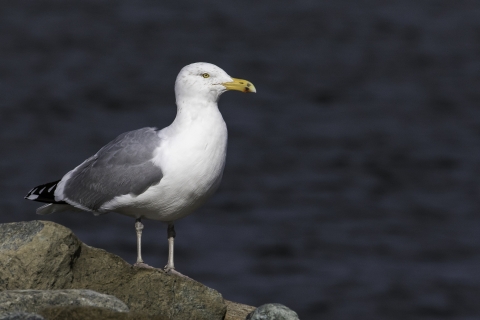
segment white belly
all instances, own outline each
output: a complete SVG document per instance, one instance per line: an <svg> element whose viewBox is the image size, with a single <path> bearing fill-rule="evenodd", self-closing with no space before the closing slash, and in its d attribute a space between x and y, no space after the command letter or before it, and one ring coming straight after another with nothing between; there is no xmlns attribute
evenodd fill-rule
<svg viewBox="0 0 480 320"><path fill-rule="evenodd" d="M153 162L162 168L163 176L160 183L147 189L144 193L137 196L128 194L117 197L102 206L102 210L116 212L137 218L144 218L169 222L180 219L191 213L205 202L215 192L219 185L222 177L225 161L227 145L227 130L223 119L214 125L202 126L201 122L190 127L185 133L173 135L174 138L164 139ZM175 130L175 128L167 128L163 130Z"/></svg>

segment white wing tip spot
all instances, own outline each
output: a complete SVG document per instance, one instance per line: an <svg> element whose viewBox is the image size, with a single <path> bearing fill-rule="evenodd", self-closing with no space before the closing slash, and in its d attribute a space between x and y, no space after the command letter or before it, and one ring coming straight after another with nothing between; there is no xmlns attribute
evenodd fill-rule
<svg viewBox="0 0 480 320"><path fill-rule="evenodd" d="M34 194L31 194L25 198L29 200L34 200L38 198L38 195Z"/></svg>

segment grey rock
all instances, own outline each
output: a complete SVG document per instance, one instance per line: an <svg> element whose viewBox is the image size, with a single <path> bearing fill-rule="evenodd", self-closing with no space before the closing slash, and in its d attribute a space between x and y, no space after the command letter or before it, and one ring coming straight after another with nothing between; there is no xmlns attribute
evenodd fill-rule
<svg viewBox="0 0 480 320"><path fill-rule="evenodd" d="M224 320L245 320L246 316L250 313L255 310L255 307L238 303L226 300L224 300L227 307L227 312Z"/></svg>
<svg viewBox="0 0 480 320"><path fill-rule="evenodd" d="M81 243L76 236L66 228L48 222L32 221L14 223L0 224L0 232L2 244L0 248L0 290L31 289L43 290L48 289L68 289L73 280L72 265L80 253Z"/></svg>
<svg viewBox="0 0 480 320"><path fill-rule="evenodd" d="M51 320L83 320L87 319L104 320L171 320L173 319L165 315L150 315L138 312L117 312L107 309L94 307L78 306L71 306L67 307L51 307L43 310L39 313L46 319Z"/></svg>
<svg viewBox="0 0 480 320"><path fill-rule="evenodd" d="M0 225L0 250L15 250L25 243L30 242L33 238L39 231L43 229L43 224L39 221L34 221L30 223L26 222L22 222L11 224L6 224Z"/></svg>
<svg viewBox="0 0 480 320"><path fill-rule="evenodd" d="M116 297L125 303L131 311L153 316L164 315L177 319L198 319L219 320L225 318L226 308L223 298L218 292L192 280L168 274L158 269L139 269L133 267L119 257L100 249L90 247L82 243L69 229L49 221L33 221L16 223L0 224L0 232L4 245L0 247L0 290L8 290L31 289L35 290L80 289L88 289Z"/></svg>
<svg viewBox="0 0 480 320"><path fill-rule="evenodd" d="M255 307L249 306L248 305L235 302L231 301L225 300L225 304L227 305L227 313L224 320L245 320L245 318L248 314L254 310L255 310Z"/></svg>
<svg viewBox="0 0 480 320"><path fill-rule="evenodd" d="M4 313L0 313L0 320L45 320L45 318L40 315L32 313L22 312L8 312Z"/></svg>
<svg viewBox="0 0 480 320"><path fill-rule="evenodd" d="M270 304L265 304L257 308L247 316L246 320L299 320L297 313L285 306L281 304L275 303L268 303Z"/></svg>
<svg viewBox="0 0 480 320"><path fill-rule="evenodd" d="M102 294L91 290L79 289L68 289L66 290L8 290L0 292L0 312L18 311L27 312L38 312L46 307L57 306L88 306L105 308L120 312L126 312L130 310L124 303L114 296Z"/></svg>

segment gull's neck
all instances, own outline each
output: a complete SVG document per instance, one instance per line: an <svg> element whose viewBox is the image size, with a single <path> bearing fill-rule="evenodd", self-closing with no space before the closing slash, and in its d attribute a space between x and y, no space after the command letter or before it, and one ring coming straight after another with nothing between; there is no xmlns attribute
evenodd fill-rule
<svg viewBox="0 0 480 320"><path fill-rule="evenodd" d="M217 121L223 122L223 119L218 108L217 100L211 100L211 99L199 101L198 99L183 99L177 100L177 113L175 119L172 124L172 126L179 128L191 126L195 124L203 124L207 125L215 123Z"/></svg>

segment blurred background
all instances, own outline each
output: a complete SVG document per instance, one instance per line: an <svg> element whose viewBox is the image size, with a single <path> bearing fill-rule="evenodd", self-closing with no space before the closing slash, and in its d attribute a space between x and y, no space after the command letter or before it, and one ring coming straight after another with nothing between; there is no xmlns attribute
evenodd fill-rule
<svg viewBox="0 0 480 320"><path fill-rule="evenodd" d="M226 299L256 306L270 302L283 303L297 312L302 319L478 319L480 315L480 90L480 1L317 1L177 1L173 3L143 0L98 1L15 0L0 3L0 223L46 218L70 227L83 242L115 253L130 263L135 263L135 240L134 219L113 213L97 217L87 213L66 213L39 217L34 212L40 204L22 199L33 186L58 179L122 132L148 126L169 126L176 113L173 85L178 71L186 64L201 61L215 63L234 77L249 79L258 89L257 95L229 92L221 97L220 107L229 128L229 148L223 181L217 194L196 213L176 223L176 266L179 271L221 292ZM144 258L147 263L162 268L167 262L166 226L156 221L144 221Z"/></svg>

